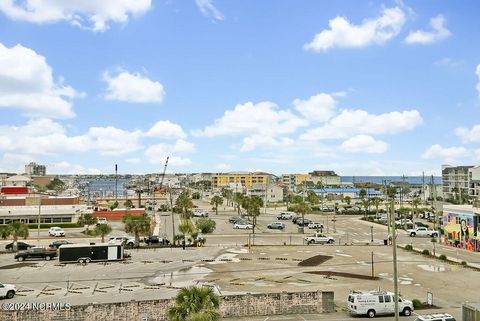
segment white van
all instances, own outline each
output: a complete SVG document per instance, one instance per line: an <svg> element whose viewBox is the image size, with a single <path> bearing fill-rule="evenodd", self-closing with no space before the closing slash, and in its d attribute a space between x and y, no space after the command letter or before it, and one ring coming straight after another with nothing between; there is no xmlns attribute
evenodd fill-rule
<svg viewBox="0 0 480 321"><path fill-rule="evenodd" d="M371 318L375 317L375 315L388 314L395 314L394 299L394 293L381 290L376 290L374 291L353 291L348 297L348 301L347 305L350 314L357 315L366 315ZM413 310L414 310L412 302L399 297L398 306L400 313L406 316L410 316Z"/></svg>

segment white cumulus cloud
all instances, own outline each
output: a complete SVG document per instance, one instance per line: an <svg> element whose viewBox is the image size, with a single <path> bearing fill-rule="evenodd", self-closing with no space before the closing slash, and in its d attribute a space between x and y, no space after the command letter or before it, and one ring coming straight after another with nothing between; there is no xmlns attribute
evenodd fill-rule
<svg viewBox="0 0 480 321"><path fill-rule="evenodd" d="M210 16L217 20L223 20L224 18L223 14L214 6L213 1L214 0L195 0L196 3L203 15L208 16Z"/></svg>
<svg viewBox="0 0 480 321"><path fill-rule="evenodd" d="M0 10L9 17L14 20L26 21L39 24L65 21L77 26L95 31L104 31L108 29L110 21L123 24L127 22L131 16L138 16L148 11L151 7L151 0L102 0L98 1L86 0L24 0L20 1L14 0L0 0Z"/></svg>
<svg viewBox="0 0 480 321"><path fill-rule="evenodd" d="M420 156L424 159L443 159L447 163L455 163L460 159L464 157L468 156L469 153L467 149L463 147L444 147L438 144L435 144L426 149L425 152Z"/></svg>
<svg viewBox="0 0 480 321"><path fill-rule="evenodd" d="M125 102L140 103L161 103L165 94L164 87L160 82L151 80L145 76L138 73L130 73L126 71L122 71L115 75L111 75L109 72L104 73L103 78L107 85L105 96L105 99Z"/></svg>
<svg viewBox="0 0 480 321"><path fill-rule="evenodd" d="M330 119L334 115L336 104L336 100L330 94L321 93L316 95L312 96L307 100L295 99L293 103L296 109L308 120L316 122L324 122Z"/></svg>
<svg viewBox="0 0 480 321"><path fill-rule="evenodd" d="M433 30L429 31L418 30L412 32L406 37L405 42L409 44L429 44L437 42L445 39L451 36L451 32L444 26L445 22L443 15L439 15L430 19L430 24Z"/></svg>
<svg viewBox="0 0 480 321"><path fill-rule="evenodd" d="M471 143L476 143L480 142L480 125L475 125L470 129L462 127L458 128L456 128L455 132L457 136L461 139L463 143L468 143L473 142Z"/></svg>
<svg viewBox="0 0 480 321"><path fill-rule="evenodd" d="M79 95L72 87L63 85L62 81L54 81L52 73L52 68L48 65L44 56L38 54L33 50L20 45L9 48L0 43L0 107L20 109L25 116L32 117L67 118L71 118L75 116L72 107L72 99Z"/></svg>
<svg viewBox="0 0 480 321"><path fill-rule="evenodd" d="M110 126L105 127L91 127L86 135L92 140L91 147L99 151L101 155L119 155L129 153L143 148L139 142L139 139L142 135L141 131L136 130L134 131L129 131Z"/></svg>
<svg viewBox="0 0 480 321"><path fill-rule="evenodd" d="M244 138L241 145L240 150L242 152L254 151L257 147L272 148L285 148L294 144L293 140L287 137L274 138L270 136L256 135L252 135Z"/></svg>
<svg viewBox="0 0 480 321"><path fill-rule="evenodd" d="M257 134L271 136L282 134L292 133L298 128L307 124L307 122L293 114L287 110L280 110L278 106L274 103L266 101L255 104L251 102L236 105L233 110L226 110L221 118L215 120L213 125L208 126L202 131L195 131L194 134L201 136L213 137L223 135L252 135Z"/></svg>
<svg viewBox="0 0 480 321"><path fill-rule="evenodd" d="M373 44L382 44L395 37L399 34L406 20L405 15L402 9L398 7L384 9L381 16L373 19L366 19L359 25L352 24L347 18L338 16L329 21L329 29L324 30L317 34L311 42L304 45L304 49L308 50L312 50L316 52L323 52L335 47L342 48L355 48L362 47Z"/></svg>
<svg viewBox="0 0 480 321"><path fill-rule="evenodd" d="M149 160L150 163L155 164L164 164L165 160L168 155L169 159L169 165L178 166L187 166L192 164L192 162L189 158L184 156L186 154L193 153L195 150L195 146L193 143L186 141L182 139L178 139L174 144L161 143L152 145L145 150L145 154Z"/></svg>
<svg viewBox="0 0 480 321"><path fill-rule="evenodd" d="M147 136L159 138L168 139L186 138L186 134L180 125L173 123L167 120L166 121L162 120L163 121L158 121L144 134Z"/></svg>
<svg viewBox="0 0 480 321"><path fill-rule="evenodd" d="M367 135L358 135L348 139L341 144L341 149L347 152L354 153L365 153L380 154L385 153L388 149L389 145L384 141L376 140L371 136Z"/></svg>
<svg viewBox="0 0 480 321"><path fill-rule="evenodd" d="M421 115L417 110L396 111L377 115L371 114L364 110L343 110L342 112L328 121L324 126L307 130L300 138L304 140L337 139L345 138L359 134L394 134L414 129L423 122Z"/></svg>

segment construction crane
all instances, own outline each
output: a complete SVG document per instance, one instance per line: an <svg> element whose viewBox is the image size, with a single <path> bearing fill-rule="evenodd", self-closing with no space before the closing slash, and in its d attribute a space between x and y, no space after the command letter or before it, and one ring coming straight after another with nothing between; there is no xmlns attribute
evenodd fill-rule
<svg viewBox="0 0 480 321"><path fill-rule="evenodd" d="M160 183L159 190L161 192L162 192L163 184L164 179L168 163L169 157L170 156L167 156L163 171Z"/></svg>

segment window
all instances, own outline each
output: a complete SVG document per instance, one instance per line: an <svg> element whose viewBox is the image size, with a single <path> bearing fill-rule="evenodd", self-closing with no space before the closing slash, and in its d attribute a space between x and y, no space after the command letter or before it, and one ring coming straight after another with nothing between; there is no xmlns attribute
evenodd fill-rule
<svg viewBox="0 0 480 321"><path fill-rule="evenodd" d="M378 296L379 299L379 303L384 303L383 296Z"/></svg>
<svg viewBox="0 0 480 321"><path fill-rule="evenodd" d="M391 302L391 296L384 296L385 303L387 303Z"/></svg>

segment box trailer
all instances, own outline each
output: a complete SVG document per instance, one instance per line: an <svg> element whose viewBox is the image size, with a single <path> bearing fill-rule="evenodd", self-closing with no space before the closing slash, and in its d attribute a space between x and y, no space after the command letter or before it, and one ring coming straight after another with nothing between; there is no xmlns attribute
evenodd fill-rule
<svg viewBox="0 0 480 321"><path fill-rule="evenodd" d="M464 303L462 307L462 321L480 321L480 303Z"/></svg>
<svg viewBox="0 0 480 321"><path fill-rule="evenodd" d="M96 244L93 243L89 244L68 244L60 246L58 250L59 263L86 263L93 262L116 261L124 260L124 252L123 245L119 244L114 244L102 243Z"/></svg>

